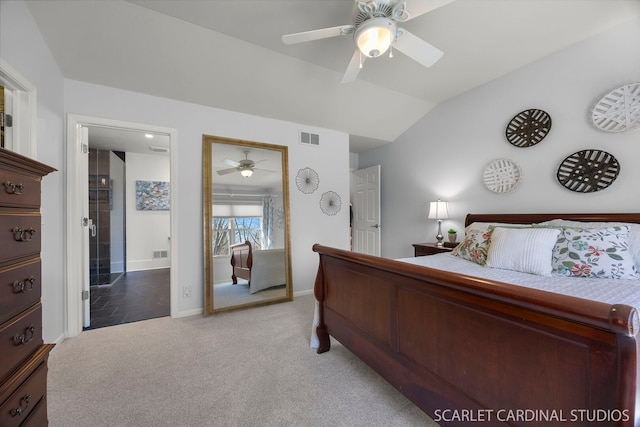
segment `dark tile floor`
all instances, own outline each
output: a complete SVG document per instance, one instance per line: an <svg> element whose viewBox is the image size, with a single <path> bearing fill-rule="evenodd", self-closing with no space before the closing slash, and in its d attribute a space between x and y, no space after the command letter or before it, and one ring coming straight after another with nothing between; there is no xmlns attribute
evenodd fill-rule
<svg viewBox="0 0 640 427"><path fill-rule="evenodd" d="M122 275L111 285L90 286L90 304L91 316L90 327L84 329L92 329L166 316L170 316L170 269L163 269L129 272Z"/></svg>

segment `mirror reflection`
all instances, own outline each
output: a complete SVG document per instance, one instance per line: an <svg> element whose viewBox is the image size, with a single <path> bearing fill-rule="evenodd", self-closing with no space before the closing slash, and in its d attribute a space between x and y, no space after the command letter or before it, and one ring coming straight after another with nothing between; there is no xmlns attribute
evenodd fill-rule
<svg viewBox="0 0 640 427"><path fill-rule="evenodd" d="M205 315L229 310L292 300L292 288L290 268L288 207L288 172L287 147L204 135L203 140L203 210L205 242Z"/></svg>

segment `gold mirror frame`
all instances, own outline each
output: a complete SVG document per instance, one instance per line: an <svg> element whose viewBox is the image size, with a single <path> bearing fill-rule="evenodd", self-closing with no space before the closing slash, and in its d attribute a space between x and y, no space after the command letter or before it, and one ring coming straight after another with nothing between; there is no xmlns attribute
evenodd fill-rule
<svg viewBox="0 0 640 427"><path fill-rule="evenodd" d="M204 316L208 316L216 313L244 308L260 306L293 300L293 289L291 269L290 219L289 210L288 147L284 146L236 139L207 135L203 135L202 147L203 169L203 216L204 258ZM286 281L285 296L217 308L214 305L213 243L212 221L213 217L214 148L214 144L225 144L250 149L277 151L281 154L284 233L285 259L285 275Z"/></svg>

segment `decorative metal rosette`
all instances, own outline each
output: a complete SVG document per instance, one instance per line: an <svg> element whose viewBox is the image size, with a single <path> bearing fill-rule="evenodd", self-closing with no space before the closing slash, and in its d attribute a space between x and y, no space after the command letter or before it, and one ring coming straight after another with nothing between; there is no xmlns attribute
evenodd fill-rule
<svg viewBox="0 0 640 427"><path fill-rule="evenodd" d="M275 221L276 225L279 229L283 229L284 227L284 206L280 206L276 208L275 213Z"/></svg>
<svg viewBox="0 0 640 427"><path fill-rule="evenodd" d="M512 191L519 183L522 175L520 166L511 160L507 159L498 159L489 163L485 168L483 174L483 182L486 188L495 193L504 193Z"/></svg>
<svg viewBox="0 0 640 427"><path fill-rule="evenodd" d="M631 130L640 127L640 83L633 83L614 89L603 97L594 107L592 111L592 120L595 126L604 131L611 132L622 132Z"/></svg>
<svg viewBox="0 0 640 427"><path fill-rule="evenodd" d="M547 136L550 130L552 122L551 117L545 111L537 109L530 109L518 113L508 124L505 132L507 140L513 145L519 147L529 147L538 143Z"/></svg>
<svg viewBox="0 0 640 427"><path fill-rule="evenodd" d="M329 191L324 193L321 197L320 201L320 205L322 212L326 214L331 216L336 214L340 211L341 207L341 197L337 193L332 191Z"/></svg>
<svg viewBox="0 0 640 427"><path fill-rule="evenodd" d="M307 167L299 170L296 177L296 185L300 191L306 194L310 194L317 190L319 183L319 177L317 173L312 169Z"/></svg>
<svg viewBox="0 0 640 427"><path fill-rule="evenodd" d="M560 165L557 172L557 179L564 187L572 191L585 193L594 192L604 189L611 185L617 177L620 170L620 166L616 158L612 155L604 151L589 149L574 153L564 159Z"/></svg>

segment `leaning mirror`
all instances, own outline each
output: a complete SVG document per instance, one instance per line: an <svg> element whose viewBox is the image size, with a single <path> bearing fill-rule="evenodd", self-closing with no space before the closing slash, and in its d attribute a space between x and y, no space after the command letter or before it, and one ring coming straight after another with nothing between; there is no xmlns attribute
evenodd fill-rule
<svg viewBox="0 0 640 427"><path fill-rule="evenodd" d="M203 135L203 214L204 236L204 282L204 316L219 312L292 300L289 224L288 159L287 147L278 145Z"/></svg>

